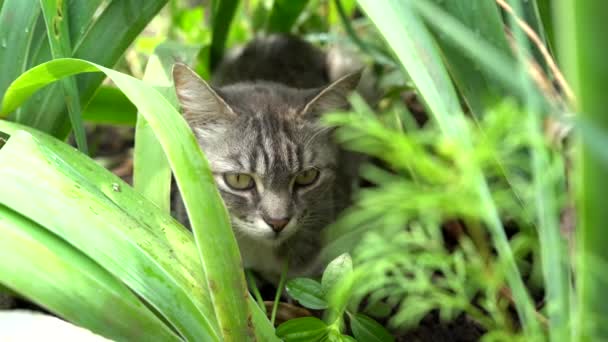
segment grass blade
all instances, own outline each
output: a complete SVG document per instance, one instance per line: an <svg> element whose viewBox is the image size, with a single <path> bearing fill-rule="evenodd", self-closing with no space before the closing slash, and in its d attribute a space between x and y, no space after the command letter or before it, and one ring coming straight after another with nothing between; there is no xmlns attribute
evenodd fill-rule
<svg viewBox="0 0 608 342"><path fill-rule="evenodd" d="M72 51L69 33L69 28L67 12L67 2L51 0L40 0L43 14L47 29L47 34L53 58L71 57ZM83 122L81 114L80 99L75 79L71 78L67 78L60 81L62 86L65 100L74 136L78 147L83 153L88 154L88 149Z"/></svg>
<svg viewBox="0 0 608 342"><path fill-rule="evenodd" d="M577 159L577 214L578 222L576 232L576 270L577 314L574 341L592 340L599 341L608 339L608 327L604 321L608 314L608 305L603 294L608 285L608 278L605 274L605 266L608 261L608 236L605 232L605 226L608 221L608 212L605 208L605 198L603 190L608 186L608 166L603 162L600 154L592 148L594 137L581 133ZM608 117L606 113L606 99L604 90L608 84L608 69L604 58L608 48L608 42L600 28L605 27L605 14L608 9L608 3L596 0L572 0L559 3L560 16L556 26L560 29L558 38L564 53L564 60L576 92L581 119L604 134L608 131Z"/></svg>
<svg viewBox="0 0 608 342"><path fill-rule="evenodd" d="M497 98L505 95L504 89L497 81L492 70L482 69L477 61L464 53L462 49L445 36L440 30L436 29L440 33L435 35L445 56L445 61L454 80L472 110L478 117L482 115L487 104ZM442 2L435 0L442 8L456 20L476 34L476 39L484 41L506 57L511 55L504 33L503 24L499 11L494 1L478 0L466 0Z"/></svg>
<svg viewBox="0 0 608 342"><path fill-rule="evenodd" d="M239 251L230 224L227 211L215 186L213 176L193 134L185 121L169 102L154 89L131 77L86 61L74 59L60 59L45 63L32 69L19 77L9 88L3 102L3 112L11 111L40 88L58 79L78 73L100 71L106 74L134 103L153 129L169 161L184 201L193 230L222 336L227 340L246 341L252 336L249 324L250 314L247 302L248 294Z"/></svg>
<svg viewBox="0 0 608 342"><path fill-rule="evenodd" d="M101 86L97 91L94 96L85 108L82 115L84 120L91 123L99 124L120 125L135 126L137 118L137 112L136 108L120 90L114 87L106 86Z"/></svg>
<svg viewBox="0 0 608 342"><path fill-rule="evenodd" d="M152 129L141 115L138 115L135 142L133 183L136 190L156 204L165 212L170 213L171 170L165 155ZM155 53L149 58L143 80L154 86L174 108L178 108L178 103L172 83L171 74L172 67L175 60L180 60L191 65L199 50L179 43L170 42L162 44L155 49Z"/></svg>
<svg viewBox="0 0 608 342"><path fill-rule="evenodd" d="M196 265L196 255L190 235L167 215L162 213L118 178L69 146L29 130L30 139L21 139L20 144L0 154L0 187L12 195L0 197L0 203L43 226L79 249L113 274L154 307L187 339L215 340L216 325L212 307L196 277L202 277L200 270L190 268ZM14 136L19 132L19 125L0 120L0 129ZM89 229L82 235L84 222ZM52 215L48 213L67 213L71 215ZM44 182L32 182L31 179L44 179Z"/></svg>
<svg viewBox="0 0 608 342"><path fill-rule="evenodd" d="M266 32L271 33L279 32L280 33L286 33L290 32L301 13L305 8L309 1L307 0L274 0L273 5L267 20L266 28Z"/></svg>
<svg viewBox="0 0 608 342"><path fill-rule="evenodd" d="M69 17L72 47L72 56L107 66L113 66L132 42L148 23L158 12L166 4L167 0L102 1L70 1ZM70 127L68 118L65 112L65 102L59 93L60 89L53 86L42 92L22 107L19 122L51 134L62 139L66 137ZM81 104L87 104L104 78L102 74L96 75L77 76L77 82L80 93ZM33 66L50 60L51 56L49 44L43 41L33 54L27 66ZM82 8L84 12L79 12L71 7Z"/></svg>
<svg viewBox="0 0 608 342"><path fill-rule="evenodd" d="M4 206L0 206L0 258L11 262L0 262L0 282L64 318L79 325L110 338L119 340L174 341L181 340L171 330L141 303L137 297L118 280L89 258L67 243L37 224L23 217ZM2 150L10 149L17 141L13 142L13 137ZM15 140L29 138L14 136Z"/></svg>
<svg viewBox="0 0 608 342"><path fill-rule="evenodd" d="M211 26L213 27L209 61L209 70L213 71L222 59L228 34L230 30L231 24L240 0L212 0L213 10Z"/></svg>
<svg viewBox="0 0 608 342"><path fill-rule="evenodd" d="M27 68L27 63L30 52L30 45L34 32L34 27L40 15L40 6L38 0L5 0L0 10L0 101L1 101L7 88L13 80ZM24 29L14 29L15 27Z"/></svg>
<svg viewBox="0 0 608 342"><path fill-rule="evenodd" d="M450 118L461 112L460 105L454 88L440 57L439 51L430 34L426 29L418 16L409 8L408 1L394 0L375 1L371 0L359 0L359 4L374 23L392 48L415 85L422 99L434 117L441 130L451 136L457 134Z"/></svg>
<svg viewBox="0 0 608 342"><path fill-rule="evenodd" d="M465 151L472 148L467 126L465 124L459 102L451 82L443 65L435 42L416 14L416 9L426 14L443 12L437 6L422 0L409 1L391 0L377 1L359 0L360 5L378 28L394 51L417 88L421 97L430 111L443 134ZM490 190L481 170L475 167L472 171L476 191L483 206L484 220L487 225L501 261L506 269L507 281L513 293L516 308L526 332L537 337L539 329L531 299L523 283L495 204L491 195Z"/></svg>

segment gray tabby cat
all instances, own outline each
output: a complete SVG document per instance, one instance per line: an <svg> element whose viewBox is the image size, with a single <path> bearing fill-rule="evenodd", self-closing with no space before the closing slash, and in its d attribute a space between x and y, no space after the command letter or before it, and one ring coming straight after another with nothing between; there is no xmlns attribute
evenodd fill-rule
<svg viewBox="0 0 608 342"><path fill-rule="evenodd" d="M308 43L291 36L274 35L255 40L232 54L218 68L211 86L183 64L175 64L173 74L176 90L185 118L191 127L208 159L221 195L228 209L245 267L254 269L267 278L276 280L287 257L291 275L309 275L319 271L318 256L322 248L322 231L348 203L355 170L355 162L332 141L332 131L318 123L321 113L347 107L347 96L358 84L361 73L352 73L329 84L326 56L319 50ZM186 221L182 204L176 211L179 220Z"/></svg>

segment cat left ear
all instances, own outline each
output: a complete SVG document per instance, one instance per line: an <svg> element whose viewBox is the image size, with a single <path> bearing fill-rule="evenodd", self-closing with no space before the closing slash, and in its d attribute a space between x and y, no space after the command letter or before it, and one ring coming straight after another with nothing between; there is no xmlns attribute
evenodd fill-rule
<svg viewBox="0 0 608 342"><path fill-rule="evenodd" d="M185 118L192 128L198 128L211 125L218 124L235 115L233 110L214 88L197 75L197 73L184 64L178 63L173 66L172 72L177 96L181 106Z"/></svg>
<svg viewBox="0 0 608 342"><path fill-rule="evenodd" d="M348 95L355 90L359 83L361 76L362 70L349 74L340 78L324 88L313 97L305 106L301 113L305 115L312 115L317 116L325 112L336 110L347 109L349 105L348 100Z"/></svg>

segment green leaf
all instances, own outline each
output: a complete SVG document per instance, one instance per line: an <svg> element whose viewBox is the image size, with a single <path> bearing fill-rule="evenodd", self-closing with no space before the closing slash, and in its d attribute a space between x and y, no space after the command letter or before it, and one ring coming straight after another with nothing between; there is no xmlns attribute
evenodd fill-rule
<svg viewBox="0 0 608 342"><path fill-rule="evenodd" d="M354 338L353 337L346 335L341 335L340 338L341 336L341 341L346 342L359 342Z"/></svg>
<svg viewBox="0 0 608 342"><path fill-rule="evenodd" d="M604 274L608 261L608 235L605 228L608 217L608 211L605 207L605 197L602 190L608 186L608 165L602 160L601 151L593 151L593 136L581 134L576 165L578 185L576 193L576 211L577 221L575 238L576 244L576 264L575 280L577 297L574 302L576 306L576 316L573 331L577 332L572 339L581 341L588 340L600 341L608 339L608 328L603 319L608 316L608 303L603 295L608 285L608 277ZM556 21L560 46L569 75L576 90L577 108L583 121L604 136L608 131L608 117L605 112L607 103L604 91L608 85L608 69L604 58L608 49L608 43L600 28L606 27L606 18L604 14L608 12L608 2L593 0L570 0L554 3L560 11ZM561 319L568 317L555 312L554 323L565 325L570 323Z"/></svg>
<svg viewBox="0 0 608 342"><path fill-rule="evenodd" d="M46 24L48 38L51 49L52 56L54 59L66 57L71 57L72 53L69 30L69 22L67 2L63 1L49 0L40 0L44 19ZM73 132L77 145L82 152L87 154L88 150L81 110L79 92L74 78L67 78L60 81L63 89L63 95L71 123Z"/></svg>
<svg viewBox="0 0 608 342"><path fill-rule="evenodd" d="M286 33L290 32L293 26L303 10L304 10L309 0L273 0L273 6L270 12L266 27L266 32L271 33L275 32Z"/></svg>
<svg viewBox="0 0 608 342"><path fill-rule="evenodd" d="M69 244L44 228L9 209L0 205L0 259L11 262L0 262L0 283L40 304L63 318L111 339L118 340L176 341L181 340L159 319L121 282L92 260ZM17 134L11 138L5 149L10 149L21 140L30 137Z"/></svg>
<svg viewBox="0 0 608 342"><path fill-rule="evenodd" d="M212 306L205 288L199 284L204 275L200 269L191 235L117 177L68 145L38 132L7 121L0 121L0 130L12 135L9 141L0 151L0 187L12 196L0 196L0 203L44 227L77 248L119 279L153 307L184 336L193 339L216 340L217 325ZM71 215L49 214L67 212Z"/></svg>
<svg viewBox="0 0 608 342"><path fill-rule="evenodd" d="M122 125L135 126L137 118L137 109L119 89L109 86L101 86L97 91L94 96L85 108L82 115L85 121L97 124Z"/></svg>
<svg viewBox="0 0 608 342"><path fill-rule="evenodd" d="M336 283L340 282L344 278L352 274L353 270L352 259L348 253L344 253L336 258L328 264L323 274L321 283L322 287L323 293L328 294L335 287Z"/></svg>
<svg viewBox="0 0 608 342"><path fill-rule="evenodd" d="M304 306L311 309L318 310L327 308L327 303L324 298L324 293L321 284L313 279L305 278L296 278L288 281L286 285L286 290L288 294L298 301Z"/></svg>
<svg viewBox="0 0 608 342"><path fill-rule="evenodd" d="M211 27L213 28L211 45L209 53L209 68L212 72L222 59L229 31L237 8L240 0L212 0L213 9Z"/></svg>
<svg viewBox="0 0 608 342"><path fill-rule="evenodd" d="M445 56L445 61L456 84L476 116L481 117L487 104L497 98L505 95L504 87L498 82L493 71L486 68L481 68L477 61L464 53L460 47L452 42L441 32L436 37ZM444 1L434 0L448 13L465 26L475 33L475 39L484 41L505 56L511 57L510 49L505 37L502 18L495 2L483 0L468 0Z"/></svg>
<svg viewBox="0 0 608 342"><path fill-rule="evenodd" d="M39 88L59 78L83 72L103 71L134 103L153 129L169 161L185 204L192 227L221 331L228 338L241 336L244 341L249 334L248 320L247 291L245 279L241 266L241 260L237 244L231 229L226 209L216 188L213 176L193 134L184 119L156 90L131 77L86 61L71 59L62 59L49 62L32 69L16 80L8 90L3 103L3 111L8 111L16 106Z"/></svg>
<svg viewBox="0 0 608 342"><path fill-rule="evenodd" d="M272 326L266 314L255 301L250 295L249 297L249 306L252 312L252 321L255 328L255 333L258 341L278 342L282 341L275 335L275 330L273 324Z"/></svg>
<svg viewBox="0 0 608 342"><path fill-rule="evenodd" d="M359 313L351 317L351 326L354 336L358 342L389 342L394 341L394 337L381 325L377 322L369 317Z"/></svg>
<svg viewBox="0 0 608 342"><path fill-rule="evenodd" d="M303 317L290 320L280 325L276 331L276 335L284 341L289 342L291 341L296 342L320 341L322 339L328 334L329 330L328 326L324 322L317 318L313 317Z"/></svg>
<svg viewBox="0 0 608 342"><path fill-rule="evenodd" d="M540 99L544 98L542 93L536 88L530 89L532 93L526 88L522 86L521 78L517 77L513 77L513 72L518 66L516 62L509 53L500 50L500 46L492 44L484 40L478 39L474 31L467 28L463 23L446 13L441 8L426 0L412 2L413 6L425 20L428 25L432 27L443 37L442 41L446 42L451 41L464 55L468 55L474 61L473 66L479 66L480 70L484 70L484 74L500 82L509 93L517 95L518 98L525 99L531 96ZM472 89L464 92L465 96L473 91ZM484 98L480 98L479 104L483 104ZM477 107L473 102L472 108ZM453 68L458 67L454 64Z"/></svg>
<svg viewBox="0 0 608 342"><path fill-rule="evenodd" d="M27 69L29 56L31 52L31 48L30 44L34 34L34 27L40 15L40 4L38 0L5 0L0 10L0 101L3 98L5 91L13 80L20 74Z"/></svg>
<svg viewBox="0 0 608 342"><path fill-rule="evenodd" d="M399 59L418 91L423 101L430 111L441 130L449 136L457 136L459 132L458 125L454 125L453 118L461 112L460 104L451 80L440 57L440 52L434 40L422 21L411 8L411 1L397 0L359 0L359 4L379 30Z"/></svg>
<svg viewBox="0 0 608 342"><path fill-rule="evenodd" d="M142 0L116 1L89 0L85 1L69 1L68 13L70 25L70 37L72 44L72 56L107 66L113 66L148 23L168 1L166 0ZM52 86L38 94L23 106L15 117L19 122L51 134L62 139L66 137L70 127L63 96L60 87ZM50 60L52 57L43 20L28 31L33 33L27 64L16 73L15 76L34 66ZM104 76L100 74L78 76L77 81L81 104L87 104L103 80ZM7 69L13 68L10 64L0 63L3 72ZM31 9L40 7L37 0L35 6L27 6L26 13L30 13ZM21 30L9 30L17 33ZM17 0L15 2L31 2ZM0 93L4 91L0 86Z"/></svg>

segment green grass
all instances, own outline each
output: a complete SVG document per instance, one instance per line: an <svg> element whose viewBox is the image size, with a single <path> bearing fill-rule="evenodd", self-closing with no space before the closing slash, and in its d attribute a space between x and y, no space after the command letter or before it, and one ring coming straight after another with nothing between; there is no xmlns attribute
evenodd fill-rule
<svg viewBox="0 0 608 342"><path fill-rule="evenodd" d="M168 1L62 1L0 0L0 118L0 179L0 187L12 196L0 196L0 283L66 319L116 340L278 340L294 340L367 341L391 339L379 321L395 336L416 326L426 314L436 309L444 322L465 314L485 329L485 339L570 341L606 339L603 320L608 314L602 295L606 280L602 273L605 261L602 198L606 173L604 95L606 73L602 15L608 8L599 0L581 0L552 3L542 0L485 1L481 0L237 1L212 1L207 8L189 8L184 0L171 0L168 13L160 10ZM357 190L354 203L326 233L329 244L323 255L328 262L347 251L352 256L335 259L322 279L287 279L287 292L303 306L325 308L322 319L299 318L274 328L247 290L235 237L202 151L178 112L169 74L174 60L197 64L196 70L206 78L231 46L268 32L291 32L324 45L342 44L363 60L383 97L372 108L357 96L352 97L352 112L328 114L323 123L336 127L336 138L344 147L372 157L378 162L365 164L360 174L370 186ZM87 157L83 122L135 126L134 187L129 186ZM193 229L191 234L169 216L171 173L181 191ZM577 138L560 147L545 123L573 124ZM563 231L562 212L576 196L576 244ZM521 27L522 20L533 32L567 74L566 82ZM404 99L408 90L415 94L429 120L422 126L415 121L420 109ZM147 65L142 82L127 75L137 65ZM80 152L62 142L72 130ZM568 96L567 80L574 86L576 103ZM572 112L582 113L572 123L563 119ZM509 4L514 13L502 12L500 4ZM113 301L113 314L108 316L106 302ZM104 76L113 81L99 88ZM140 33L155 18L149 29L142 37Z"/></svg>

